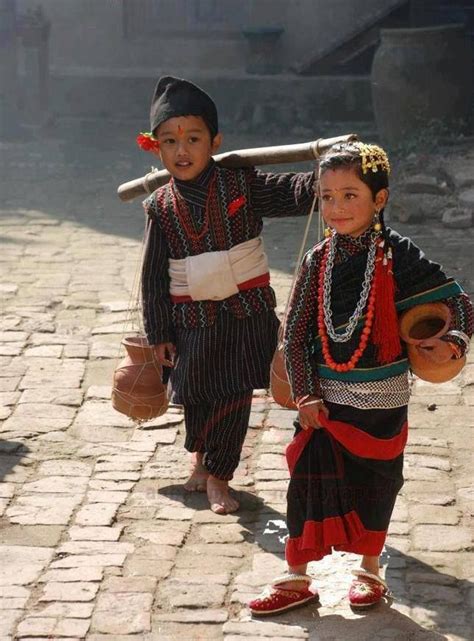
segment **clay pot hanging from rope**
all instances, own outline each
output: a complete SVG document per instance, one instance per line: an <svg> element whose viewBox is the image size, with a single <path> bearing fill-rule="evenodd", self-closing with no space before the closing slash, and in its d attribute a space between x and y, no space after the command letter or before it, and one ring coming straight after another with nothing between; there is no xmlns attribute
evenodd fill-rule
<svg viewBox="0 0 474 641"><path fill-rule="evenodd" d="M270 390L274 400L277 404L285 408L294 410L297 409L296 405L293 399L291 387L286 369L285 363L283 343L283 331L280 325L277 350L276 348L271 364L270 373Z"/></svg>
<svg viewBox="0 0 474 641"><path fill-rule="evenodd" d="M167 387L162 383L162 368L155 360L153 350L149 345L145 337L134 336L123 338L122 343L127 353L114 372L112 395L112 406L118 411L128 416L136 422L144 422L160 416L165 413L168 407Z"/></svg>
<svg viewBox="0 0 474 641"><path fill-rule="evenodd" d="M414 374L423 380L434 383L439 383L448 381L455 377L462 369L466 361L465 355L462 359L452 359L442 363L435 363L426 359L423 354L423 350L418 347L423 340L442 337L448 331L450 324L450 309L443 303L428 303L413 307L402 315L399 322L400 336L406 342L410 367Z"/></svg>

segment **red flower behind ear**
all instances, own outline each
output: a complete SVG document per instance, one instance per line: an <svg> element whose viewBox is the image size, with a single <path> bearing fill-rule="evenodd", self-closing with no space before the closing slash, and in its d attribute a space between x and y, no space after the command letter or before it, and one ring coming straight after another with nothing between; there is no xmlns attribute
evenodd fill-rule
<svg viewBox="0 0 474 641"><path fill-rule="evenodd" d="M154 138L150 132L146 132L144 133L140 133L136 138L137 145L142 149L146 151L159 151L160 147L160 142Z"/></svg>
<svg viewBox="0 0 474 641"><path fill-rule="evenodd" d="M243 195L241 195L230 203L229 202L228 209L228 213L231 217L235 215L236 215L237 211L246 203L246 197Z"/></svg>

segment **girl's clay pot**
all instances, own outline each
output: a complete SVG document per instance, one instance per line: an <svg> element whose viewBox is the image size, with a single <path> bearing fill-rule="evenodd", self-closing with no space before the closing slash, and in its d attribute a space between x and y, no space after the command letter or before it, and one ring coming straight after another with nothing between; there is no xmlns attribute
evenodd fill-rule
<svg viewBox="0 0 474 641"><path fill-rule="evenodd" d="M413 307L402 315L399 323L400 335L407 345L408 356L413 373L425 381L436 383L449 381L459 373L465 364L466 358L452 359L444 363L434 363L424 358L422 351L417 347L423 340L442 337L448 330L450 323L450 310L444 303L428 303Z"/></svg>
<svg viewBox="0 0 474 641"><path fill-rule="evenodd" d="M168 399L166 386L162 382L162 367L156 363L152 349L144 336L125 337L122 341L127 353L114 372L112 396L112 405L118 411L137 421L148 421L165 413L168 407Z"/></svg>
<svg viewBox="0 0 474 641"><path fill-rule="evenodd" d="M294 410L297 409L293 400L291 387L286 370L284 355L283 345L280 341L274 354L271 365L270 376L270 385L271 393L276 403L285 408Z"/></svg>

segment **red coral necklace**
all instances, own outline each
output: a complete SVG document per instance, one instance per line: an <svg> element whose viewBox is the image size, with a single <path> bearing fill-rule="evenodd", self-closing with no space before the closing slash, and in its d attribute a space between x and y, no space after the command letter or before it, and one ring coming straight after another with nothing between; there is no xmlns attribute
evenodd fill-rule
<svg viewBox="0 0 474 641"><path fill-rule="evenodd" d="M176 213L179 220L188 237L195 241L199 241L205 236L209 229L210 208L215 196L216 188L216 175L214 175L209 183L208 194L205 207L203 223L200 230L198 232L196 222L191 214L189 207L185 199L181 196L176 188L174 180L171 181L171 189L173 204L173 208Z"/></svg>
<svg viewBox="0 0 474 641"><path fill-rule="evenodd" d="M330 344L325 322L324 307L324 302L325 276L329 250L330 246L330 242L326 242L318 276L318 329L322 344L323 357L326 364L330 369L339 372L346 372L354 369L366 349L371 332L374 320L376 293L376 279L374 276L372 279L368 301L365 321L360 338L359 344L348 361L340 363L334 361L330 352ZM379 244L377 248L376 259L376 264L383 260L383 245Z"/></svg>

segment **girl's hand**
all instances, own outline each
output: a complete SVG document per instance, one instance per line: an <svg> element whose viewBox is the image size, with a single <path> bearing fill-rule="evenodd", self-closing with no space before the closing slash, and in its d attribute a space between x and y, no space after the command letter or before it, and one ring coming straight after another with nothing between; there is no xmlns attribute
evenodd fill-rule
<svg viewBox="0 0 474 641"><path fill-rule="evenodd" d="M445 363L453 358L453 351L448 342L437 339L426 339L420 342L417 348L422 356L428 361L435 363Z"/></svg>
<svg viewBox="0 0 474 641"><path fill-rule="evenodd" d="M328 411L322 400L317 399L314 397L307 397L301 404L299 407L299 421L302 429L306 430L310 428L320 429L322 426L319 419L319 415L321 411L328 417Z"/></svg>
<svg viewBox="0 0 474 641"><path fill-rule="evenodd" d="M173 362L175 355L176 349L173 343L167 342L168 343L163 343L153 346L153 351L154 357L160 366L175 367Z"/></svg>

